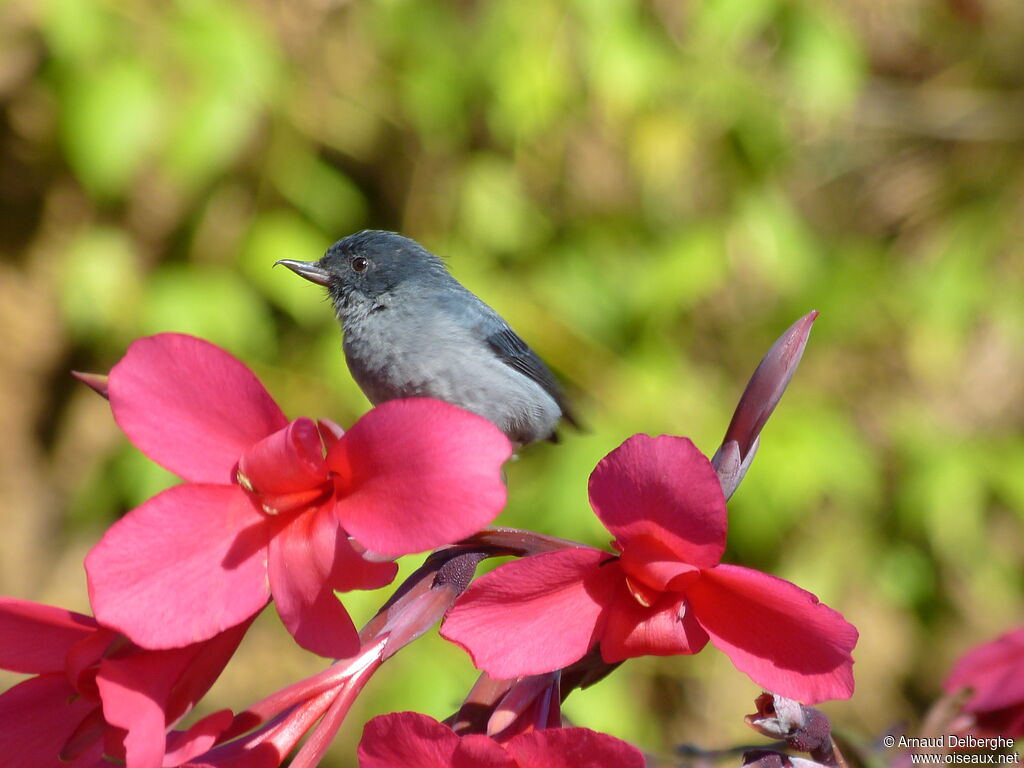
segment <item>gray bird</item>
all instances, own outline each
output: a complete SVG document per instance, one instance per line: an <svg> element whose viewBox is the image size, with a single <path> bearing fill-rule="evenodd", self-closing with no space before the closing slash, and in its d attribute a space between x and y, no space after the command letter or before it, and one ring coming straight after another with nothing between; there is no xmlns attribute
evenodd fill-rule
<svg viewBox="0 0 1024 768"><path fill-rule="evenodd" d="M365 230L342 239L332 245L318 262L277 261L306 279L326 287L344 331L343 349L350 372L368 399L375 404L397 398L423 396L444 400L491 420L515 443L525 444L544 439L556 439L555 428L561 417L578 427L565 396L549 369L531 348L511 329L504 319L451 276L441 259L410 239L392 232Z"/></svg>

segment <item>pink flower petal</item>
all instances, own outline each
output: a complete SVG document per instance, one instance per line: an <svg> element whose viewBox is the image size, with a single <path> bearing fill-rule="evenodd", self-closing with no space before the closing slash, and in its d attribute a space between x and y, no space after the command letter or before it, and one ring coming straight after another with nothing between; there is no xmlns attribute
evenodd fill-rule
<svg viewBox="0 0 1024 768"><path fill-rule="evenodd" d="M285 716L277 718L261 727L235 740L218 746L189 762L187 768L277 768L283 764L288 754L331 706L337 694L336 690L328 689L300 704Z"/></svg>
<svg viewBox="0 0 1024 768"><path fill-rule="evenodd" d="M819 602L816 596L784 580L746 568L726 564L702 572L701 578L687 590L687 599L696 618L707 632L713 644L728 655L735 666L759 685L774 693L809 704L829 699L845 699L853 695L852 653L858 637L857 630L837 612Z"/></svg>
<svg viewBox="0 0 1024 768"><path fill-rule="evenodd" d="M203 340L180 334L162 334L135 341L109 375L109 397L115 419L134 445L155 462L185 479L195 482L228 483L233 481L235 466L242 453L259 440L288 424L287 419L256 377L245 365L223 350Z"/></svg>
<svg viewBox="0 0 1024 768"><path fill-rule="evenodd" d="M397 563L389 560L379 561L366 559L364 555L365 551L354 539L348 538L340 528L335 516L331 513L330 521L341 533L334 551L334 566L330 575L330 585L335 591L344 592L358 590L374 590L385 586L393 582L398 571ZM321 522L326 525L326 520Z"/></svg>
<svg viewBox="0 0 1024 768"><path fill-rule="evenodd" d="M105 627L98 627L94 632L84 638L70 649L65 660L64 673L67 679L78 693L89 698L98 699L98 691L95 681L99 661L111 650L112 645L134 647L130 642L126 641L123 635Z"/></svg>
<svg viewBox="0 0 1024 768"><path fill-rule="evenodd" d="M271 589L278 612L289 631L303 648L328 658L343 658L356 654L360 645L357 631L347 612L333 592L332 583L345 576L344 570L356 557L328 506L297 514L274 535L270 543L269 574Z"/></svg>
<svg viewBox="0 0 1024 768"><path fill-rule="evenodd" d="M168 726L172 726L206 695L233 656L257 615L217 635L211 639L187 647L166 652L172 654L173 664L166 660L163 665L168 670L163 673L169 678L173 675L173 684L166 702L165 711L167 715Z"/></svg>
<svg viewBox="0 0 1024 768"><path fill-rule="evenodd" d="M491 422L447 403L421 398L385 402L368 412L331 448L327 460L331 469L340 474L337 515L350 534L370 550L392 556L427 550L470 536L494 520L505 503L506 493L500 467L511 453L511 444Z"/></svg>
<svg viewBox="0 0 1024 768"><path fill-rule="evenodd" d="M533 556L507 563L473 583L449 612L441 628L441 635L462 647L472 656L475 666L497 679L545 673L567 666L584 656L594 645L603 610L613 597L616 584L621 581L621 572L612 565L601 567L601 563L612 558L607 553L587 548L572 548Z"/></svg>
<svg viewBox="0 0 1024 768"><path fill-rule="evenodd" d="M366 683L379 668L382 662L381 652L382 646L378 643L370 643L368 647L364 645L360 655L350 660L350 672L336 692L335 698L317 725L308 735L305 742L291 760L290 768L316 768L334 739L341 725L359 694L364 688Z"/></svg>
<svg viewBox="0 0 1024 768"><path fill-rule="evenodd" d="M320 435L315 423L309 419L302 418L292 422L286 427L262 439L244 452L239 461L239 471L255 491L263 495L282 495L305 491L323 486L329 475L323 457L323 448Z"/></svg>
<svg viewBox="0 0 1024 768"><path fill-rule="evenodd" d="M220 710L205 717L198 721L185 732L176 731L168 735L164 766L180 766L197 756L201 755L211 748L216 742L217 738L232 724L233 716L231 710Z"/></svg>
<svg viewBox="0 0 1024 768"><path fill-rule="evenodd" d="M337 441L341 439L345 431L339 425L332 421L327 419L319 419L317 423L325 449L329 451Z"/></svg>
<svg viewBox="0 0 1024 768"><path fill-rule="evenodd" d="M645 534L631 538L621 551L619 562L624 572L637 582L658 591L679 591L699 576L700 568L682 561L676 553L671 551L661 542Z"/></svg>
<svg viewBox="0 0 1024 768"><path fill-rule="evenodd" d="M237 648L251 622L245 622L209 640L182 648L158 651L136 650L126 655L107 658L101 662L96 682L102 702L104 717L108 723L128 731L124 741L128 764L134 768L160 768L164 760L165 732L192 707L211 687ZM221 730L231 723L230 715Z"/></svg>
<svg viewBox="0 0 1024 768"><path fill-rule="evenodd" d="M486 736L479 734L470 734L462 737L454 753L451 764L452 768L518 768L516 763L502 746Z"/></svg>
<svg viewBox="0 0 1024 768"><path fill-rule="evenodd" d="M10 598L0 598L0 668L15 672L33 674L62 671L65 667L65 659L72 647L96 630L97 625L91 617L58 608Z"/></svg>
<svg viewBox="0 0 1024 768"><path fill-rule="evenodd" d="M375 717L366 724L358 749L359 768L492 768L517 768L501 746L486 737L478 735L462 739L446 726L427 716L413 712L400 712Z"/></svg>
<svg viewBox="0 0 1024 768"><path fill-rule="evenodd" d="M573 727L569 728L554 728L530 732L515 737L505 744L505 749L514 757L518 768L643 768L646 764L644 756L639 750L627 743L611 736L584 728Z"/></svg>
<svg viewBox="0 0 1024 768"><path fill-rule="evenodd" d="M1001 736L1015 740L1024 737L1024 704L995 710L977 710L972 713L974 718L974 725L970 728L970 732L979 736Z"/></svg>
<svg viewBox="0 0 1024 768"><path fill-rule="evenodd" d="M702 567L711 567L718 563L724 550L727 526L725 502L717 476L710 463L689 439L664 435L656 438L639 434L631 437L600 461L590 476L589 491L591 504L598 516L613 534L623 549L628 550L633 540L656 541L682 562Z"/></svg>
<svg viewBox="0 0 1024 768"><path fill-rule="evenodd" d="M366 723L358 749L359 768L404 768L411 765L420 768L451 768L453 755L461 739L453 731L430 717L414 712L399 712L376 717Z"/></svg>
<svg viewBox="0 0 1024 768"><path fill-rule="evenodd" d="M93 611L100 623L120 631L142 647L157 649L180 647L210 638L259 612L269 597L266 574L267 521L238 486L195 485L186 484L163 491L115 523L88 555L85 562Z"/></svg>
<svg viewBox="0 0 1024 768"><path fill-rule="evenodd" d="M102 739L98 738L71 761L62 761L59 756L65 745L83 721L99 708L97 704L77 696L62 674L47 674L23 681L0 696L0 754L5 765L38 768L63 768L91 766L99 761L103 748Z"/></svg>
<svg viewBox="0 0 1024 768"><path fill-rule="evenodd" d="M946 691L952 693L964 688L970 688L974 691L966 706L968 710L993 710L1011 706L1024 704L1024 626L1011 631L988 643L978 646L960 658L943 686Z"/></svg>
<svg viewBox="0 0 1024 768"><path fill-rule="evenodd" d="M168 685L160 685L163 681L159 679L155 685L147 677L122 676L117 680L109 671L105 677L102 673L96 678L104 708L104 718L112 725L121 727L128 731L124 741L127 764L135 768L161 768L164 756L165 736L167 725L161 701L153 697L166 698ZM156 656L151 655L147 658L148 664L136 663L130 666L144 675L161 674L159 660L162 654L174 652L156 652ZM126 665L121 665L121 669L126 671Z"/></svg>
<svg viewBox="0 0 1024 768"><path fill-rule="evenodd" d="M600 640L602 658L610 663L646 655L663 656L698 653L708 641L708 636L688 611L680 618L681 595L674 593L663 594L657 602L648 607L639 604L626 587L622 586L616 590L615 597L608 610L606 622Z"/></svg>

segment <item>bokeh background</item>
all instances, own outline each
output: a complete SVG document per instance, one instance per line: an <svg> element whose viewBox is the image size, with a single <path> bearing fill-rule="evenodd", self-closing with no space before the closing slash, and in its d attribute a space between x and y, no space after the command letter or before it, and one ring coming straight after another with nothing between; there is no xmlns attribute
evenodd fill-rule
<svg viewBox="0 0 1024 768"><path fill-rule="evenodd" d="M278 258L316 259L334 239L366 227L399 230L446 257L455 276L493 305L572 385L589 430L527 451L509 468L510 502L501 522L603 546L607 537L588 510L585 480L597 460L633 432L684 434L712 454L749 374L775 337L811 308L820 310L802 366L762 438L761 454L730 506L729 561L768 570L812 590L860 627L854 699L824 707L841 731L864 742L899 722L915 728L957 654L1024 620L1024 66L1024 5L1017 0L537 0L360 2L235 0L7 0L0 13L0 593L87 610L81 558L107 524L172 480L137 454L117 432L105 403L69 378L69 369L106 371L139 335L168 330L196 333L221 344L253 366L290 415L326 416L346 425L369 407L344 369L337 326L320 289L271 264ZM576 723L612 732L667 758L679 743L715 748L758 740L741 724L758 690L711 647L697 657L633 662L566 706ZM433 637L386 664L344 727L327 765L351 767L362 721L377 712L414 708L442 718L456 707L475 676L462 653ZM271 614L258 624L208 703L237 709L324 665L294 648ZM345 601L364 620L384 595L353 595Z"/></svg>

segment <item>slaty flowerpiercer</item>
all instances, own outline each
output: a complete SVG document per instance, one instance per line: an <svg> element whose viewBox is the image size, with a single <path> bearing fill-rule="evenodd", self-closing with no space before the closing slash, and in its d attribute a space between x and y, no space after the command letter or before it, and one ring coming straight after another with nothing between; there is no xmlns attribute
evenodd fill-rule
<svg viewBox="0 0 1024 768"><path fill-rule="evenodd" d="M561 417L577 426L565 396L548 367L503 318L451 276L442 260L413 240L391 232L367 230L343 238L330 247L317 263L285 259L277 261L306 279L326 287L344 331L343 350L353 378L373 404L393 399L422 396L443 400L480 415L495 423L514 443L523 444L555 437L555 429Z"/></svg>

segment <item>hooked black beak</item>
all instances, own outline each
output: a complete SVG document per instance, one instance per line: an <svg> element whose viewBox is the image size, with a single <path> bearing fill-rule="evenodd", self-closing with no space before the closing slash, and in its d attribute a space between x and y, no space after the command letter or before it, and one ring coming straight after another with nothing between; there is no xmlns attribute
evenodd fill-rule
<svg viewBox="0 0 1024 768"><path fill-rule="evenodd" d="M296 260L284 259L275 262L275 266L279 264L283 265L302 277L314 283L324 286L329 286L329 272L318 264L318 262L305 262Z"/></svg>

